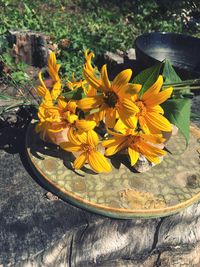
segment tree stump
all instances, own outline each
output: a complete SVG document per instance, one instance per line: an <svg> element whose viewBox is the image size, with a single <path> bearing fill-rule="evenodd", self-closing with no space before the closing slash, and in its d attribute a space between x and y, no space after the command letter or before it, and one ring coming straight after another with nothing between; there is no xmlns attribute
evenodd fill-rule
<svg viewBox="0 0 200 267"><path fill-rule="evenodd" d="M12 48L12 53L15 59L15 62L18 63L19 61L23 61L27 64L32 65L36 67L42 67L46 65L47 64L48 54L48 50L46 41L46 37L42 34L37 32L29 31L10 31L8 36L8 40L10 45Z"/></svg>

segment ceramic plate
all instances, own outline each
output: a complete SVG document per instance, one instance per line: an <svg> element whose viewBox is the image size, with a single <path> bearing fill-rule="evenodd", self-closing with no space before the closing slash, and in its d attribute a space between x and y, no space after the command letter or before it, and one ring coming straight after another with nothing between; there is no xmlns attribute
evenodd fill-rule
<svg viewBox="0 0 200 267"><path fill-rule="evenodd" d="M34 131L35 124L31 123L27 131L26 138L26 147L29 160L32 167L38 179L51 191L63 199L77 206L91 211L97 213L116 218L151 217L160 217L175 213L188 206L200 199L200 131L195 125L191 126L190 142L188 147L185 149L185 142L183 137L180 133L172 137L167 145L167 149L171 152L164 159L162 163L151 168L148 172L142 173L137 173L134 168L130 168L128 162L121 157L111 159L111 162L114 170L110 173L97 174L86 167L79 171L73 170L72 165L73 159L71 154L63 151L54 145L43 142Z"/></svg>

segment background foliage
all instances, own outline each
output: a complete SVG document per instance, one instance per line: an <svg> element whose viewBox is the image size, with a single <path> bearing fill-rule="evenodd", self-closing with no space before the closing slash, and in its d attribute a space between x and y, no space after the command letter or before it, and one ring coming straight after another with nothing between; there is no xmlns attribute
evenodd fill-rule
<svg viewBox="0 0 200 267"><path fill-rule="evenodd" d="M168 31L189 33L198 36L200 31L200 5L198 0L189 1L183 0L154 0L150 1L146 0L108 0L37 0L33 1L27 0L22 1L14 0L0 0L0 35L4 34L10 29L29 29L43 32L51 37L55 43L64 38L69 39L70 43L68 49L62 52L60 58L64 62L63 71L71 75L72 71L76 71L80 76L80 70L83 63L83 51L88 48L94 51L97 56L106 50L113 51L117 49L126 50L132 47L135 37L145 32L154 31Z"/></svg>

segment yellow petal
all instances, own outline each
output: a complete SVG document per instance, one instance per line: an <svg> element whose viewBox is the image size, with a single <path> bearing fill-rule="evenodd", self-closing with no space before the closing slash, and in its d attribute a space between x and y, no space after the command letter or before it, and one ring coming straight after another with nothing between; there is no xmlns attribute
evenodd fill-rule
<svg viewBox="0 0 200 267"><path fill-rule="evenodd" d="M147 114L146 112L145 118L148 123L154 127L162 131L164 131L168 132L172 130L172 127L170 123L165 117L160 114L152 112L148 112Z"/></svg>
<svg viewBox="0 0 200 267"><path fill-rule="evenodd" d="M84 164L85 164L86 160L86 153L84 152L78 156L74 162L73 165L75 169L81 169Z"/></svg>
<svg viewBox="0 0 200 267"><path fill-rule="evenodd" d="M42 72L40 70L38 77L39 75L39 78L40 82L45 89L48 90L46 87L46 86L42 78Z"/></svg>
<svg viewBox="0 0 200 267"><path fill-rule="evenodd" d="M96 125L96 122L95 121L83 120L77 120L76 122L76 126L78 129L78 130L82 131L86 131L86 132L94 129Z"/></svg>
<svg viewBox="0 0 200 267"><path fill-rule="evenodd" d="M103 146L106 147L111 146L116 143L116 139L117 138L113 137L106 140L103 140L102 143ZM119 137L123 136L121 135L121 133ZM122 142L117 142L120 143Z"/></svg>
<svg viewBox="0 0 200 267"><path fill-rule="evenodd" d="M137 84L126 84L128 85L123 86L119 92L118 91L118 95L121 97L124 97L128 95L128 94L131 95L137 94L140 90L142 86L143 85Z"/></svg>
<svg viewBox="0 0 200 267"><path fill-rule="evenodd" d="M105 111L106 112L104 108L104 105L102 105L99 111L94 113L93 116L94 114L94 119L97 124L104 119L105 115Z"/></svg>
<svg viewBox="0 0 200 267"><path fill-rule="evenodd" d="M102 66L101 71L101 76L103 84L105 91L111 90L110 89L111 85L108 77L107 68L106 64Z"/></svg>
<svg viewBox="0 0 200 267"><path fill-rule="evenodd" d="M55 83L56 82L60 80L58 73L60 66L60 64L56 64L56 56L54 52L51 52L48 59L48 70L49 74Z"/></svg>
<svg viewBox="0 0 200 267"><path fill-rule="evenodd" d="M105 122L106 126L110 128L113 128L115 126L116 120L116 109L110 108L109 107L106 111Z"/></svg>
<svg viewBox="0 0 200 267"><path fill-rule="evenodd" d="M123 136L122 133L119 133L111 130L107 127L106 126L106 130L109 135L116 137L122 137ZM109 140L109 139L108 138L108 140Z"/></svg>
<svg viewBox="0 0 200 267"><path fill-rule="evenodd" d="M140 116L139 118L139 122L140 126L141 127L145 134L160 134L161 132L162 131L158 129L146 120L144 117Z"/></svg>
<svg viewBox="0 0 200 267"><path fill-rule="evenodd" d="M115 78L112 83L112 88L114 92L118 93L120 91L122 87L128 83L131 78L132 74L132 70L131 69L127 69L125 70L124 70L118 74Z"/></svg>
<svg viewBox="0 0 200 267"><path fill-rule="evenodd" d="M130 157L131 162L131 166L135 165L138 160L139 156L139 153L131 148L129 146L128 151L128 153Z"/></svg>
<svg viewBox="0 0 200 267"><path fill-rule="evenodd" d="M62 86L60 82L61 81L57 81L53 86L53 88L51 92L52 99L55 100L57 99L61 92L61 86Z"/></svg>
<svg viewBox="0 0 200 267"><path fill-rule="evenodd" d="M130 116L129 114L127 115L123 110L119 109L118 110L119 117L126 126L130 128L135 129L137 125L138 120L137 116L133 115L134 116Z"/></svg>
<svg viewBox="0 0 200 267"><path fill-rule="evenodd" d="M162 75L159 75L159 76L155 83L143 94L142 99L145 101L152 97L152 95L157 95L159 92L161 88L163 83L163 79Z"/></svg>
<svg viewBox="0 0 200 267"><path fill-rule="evenodd" d="M67 105L67 109L73 113L75 113L76 112L77 104L75 100L70 100Z"/></svg>
<svg viewBox="0 0 200 267"><path fill-rule="evenodd" d="M128 128L122 121L123 120L119 119L118 120L115 126L114 125L114 129L116 132L120 132L124 134L125 134Z"/></svg>
<svg viewBox="0 0 200 267"><path fill-rule="evenodd" d="M161 134L147 135L149 134L141 134L141 136L145 141L155 144L159 144L164 142L165 141L165 137L164 139Z"/></svg>
<svg viewBox="0 0 200 267"><path fill-rule="evenodd" d="M142 154L146 157L146 155L153 156L153 157L162 156L166 155L166 151L163 150L154 146L144 142L140 142L139 144L138 142L138 147L139 147Z"/></svg>
<svg viewBox="0 0 200 267"><path fill-rule="evenodd" d="M86 94L88 97L95 96L97 92L97 90L89 85L88 89Z"/></svg>
<svg viewBox="0 0 200 267"><path fill-rule="evenodd" d="M100 89L100 88L102 85L100 80L96 77L95 76L93 72L89 71L85 68L84 67L83 73L86 80L91 86L97 90Z"/></svg>
<svg viewBox="0 0 200 267"><path fill-rule="evenodd" d="M41 85L43 86L38 86L37 91L40 96L44 99L46 105L51 106L53 106L53 104L50 92L49 91L46 87L43 81L41 80L43 84Z"/></svg>
<svg viewBox="0 0 200 267"><path fill-rule="evenodd" d="M62 122L58 123L52 123L50 129L49 127L48 131L53 133L57 133L61 131L65 128L66 128L66 123Z"/></svg>
<svg viewBox="0 0 200 267"><path fill-rule="evenodd" d="M167 89L165 89L165 90L161 92L156 95L153 95L143 102L145 102L145 105L150 106L155 106L160 104L167 100L171 95L173 91L173 88L171 87Z"/></svg>
<svg viewBox="0 0 200 267"><path fill-rule="evenodd" d="M147 125L147 123L144 117L143 116L139 116L138 120L139 122L140 127L143 131L144 133L149 134L151 133L151 131Z"/></svg>
<svg viewBox="0 0 200 267"><path fill-rule="evenodd" d="M160 163L160 158L158 157L154 157L149 155L145 155L145 156L147 159L148 160L153 163L156 164Z"/></svg>
<svg viewBox="0 0 200 267"><path fill-rule="evenodd" d="M120 107L126 115L132 115L139 112L139 109L132 100L125 98L121 101L120 102L121 106Z"/></svg>
<svg viewBox="0 0 200 267"><path fill-rule="evenodd" d="M157 106L148 107L148 111L152 112L161 113L159 114L164 114L164 111L160 105L155 105Z"/></svg>
<svg viewBox="0 0 200 267"><path fill-rule="evenodd" d="M91 151L88 155L88 162L91 167L94 171L98 173L101 172L110 172L111 170L111 166L108 161L100 152L96 151Z"/></svg>
<svg viewBox="0 0 200 267"><path fill-rule="evenodd" d="M98 136L96 132L92 130L90 130L89 132L88 130L87 137L87 142L90 146L95 148L98 144L99 140Z"/></svg>
<svg viewBox="0 0 200 267"><path fill-rule="evenodd" d="M107 140L103 141L103 146L105 146L106 148L105 154L106 156L110 156L115 154L125 148L126 148L125 138L116 138L114 141L114 143L111 139L112 142L105 142L110 140ZM107 146L106 145L107 143Z"/></svg>
<svg viewBox="0 0 200 267"><path fill-rule="evenodd" d="M91 63L92 58L95 56L93 52L90 52L89 54L89 50L86 50L85 53L86 64L85 64L87 69L92 72L94 71L94 69Z"/></svg>
<svg viewBox="0 0 200 267"><path fill-rule="evenodd" d="M98 108L103 102L103 96L95 96L93 97L87 97L82 99L78 101L77 102L77 106L81 109L86 110Z"/></svg>
<svg viewBox="0 0 200 267"><path fill-rule="evenodd" d="M59 98L58 101L58 107L61 109L65 109L67 105L67 101L63 98Z"/></svg>
<svg viewBox="0 0 200 267"><path fill-rule="evenodd" d="M73 143L75 145L79 145L80 147L81 143L77 137L74 133L74 130L71 126L68 132L68 136L69 142Z"/></svg>
<svg viewBox="0 0 200 267"><path fill-rule="evenodd" d="M87 144L87 132L77 132L76 135L76 137L81 144Z"/></svg>
<svg viewBox="0 0 200 267"><path fill-rule="evenodd" d="M81 150L81 147L78 145L76 145L72 143L68 142L63 142L65 143L60 143L59 147L60 146L63 150L70 152L77 152Z"/></svg>
<svg viewBox="0 0 200 267"><path fill-rule="evenodd" d="M43 98L44 98L47 90L47 88L45 88L42 86L38 86L37 91L39 95Z"/></svg>
<svg viewBox="0 0 200 267"><path fill-rule="evenodd" d="M66 111L64 114L64 116L63 116L65 120L66 120L71 124L73 124L78 118L78 116L74 114L71 114L70 111Z"/></svg>
<svg viewBox="0 0 200 267"><path fill-rule="evenodd" d="M56 66L56 56L54 52L51 52L48 59L48 66L52 66L54 69Z"/></svg>

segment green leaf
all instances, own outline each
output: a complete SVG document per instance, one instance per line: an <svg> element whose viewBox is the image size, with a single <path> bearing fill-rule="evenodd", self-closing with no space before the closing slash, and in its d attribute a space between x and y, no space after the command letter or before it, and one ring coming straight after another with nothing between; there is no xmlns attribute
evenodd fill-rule
<svg viewBox="0 0 200 267"><path fill-rule="evenodd" d="M140 97L146 92L151 85L153 85L157 79L160 73L161 68L163 64L162 61L161 63L157 63L157 64L151 67L144 70L140 73L133 79L133 83L143 84L142 85L142 87L139 93Z"/></svg>
<svg viewBox="0 0 200 267"><path fill-rule="evenodd" d="M162 106L165 112L164 115L171 123L177 126L182 133L186 140L186 144L188 145L189 137L190 115L191 111L191 100L187 98L183 99L185 98L181 99L180 98L178 99L171 99L162 104Z"/></svg>
<svg viewBox="0 0 200 267"><path fill-rule="evenodd" d="M162 76L163 75L165 82L163 82L167 84L169 83L180 82L182 81L179 76L178 76L171 63L168 59L165 59L163 70Z"/></svg>
<svg viewBox="0 0 200 267"><path fill-rule="evenodd" d="M164 85L167 84L174 83L178 83L182 82L181 78L178 76L170 61L166 59L164 63L163 73L162 74L164 78ZM189 87L186 87L179 91L175 91L174 89L174 93L176 96L187 95L185 94L190 94L190 90Z"/></svg>
<svg viewBox="0 0 200 267"><path fill-rule="evenodd" d="M85 97L86 97L86 96L81 88L78 88L78 89L61 94L67 99L70 99L79 100Z"/></svg>
<svg viewBox="0 0 200 267"><path fill-rule="evenodd" d="M86 96L83 91L82 88L78 88L78 89L74 94L72 97L72 99L79 100L85 97Z"/></svg>

